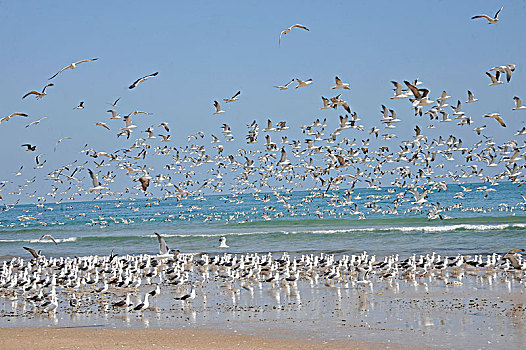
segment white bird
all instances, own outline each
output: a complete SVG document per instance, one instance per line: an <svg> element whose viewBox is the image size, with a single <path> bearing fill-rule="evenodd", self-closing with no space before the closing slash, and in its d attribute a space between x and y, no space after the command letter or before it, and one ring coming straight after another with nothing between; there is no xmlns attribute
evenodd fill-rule
<svg viewBox="0 0 526 350"><path fill-rule="evenodd" d="M345 89L350 90L349 83L343 83L336 75L335 80L335 84L337 84L329 89Z"/></svg>
<svg viewBox="0 0 526 350"><path fill-rule="evenodd" d="M222 236L223 237L220 237L219 241L220 243L219 248L229 248L229 247L226 243L226 237Z"/></svg>
<svg viewBox="0 0 526 350"><path fill-rule="evenodd" d="M4 121L9 121L12 117L16 116L27 117L29 116L25 113L19 112L15 112L11 114L0 119L0 124Z"/></svg>
<svg viewBox="0 0 526 350"><path fill-rule="evenodd" d="M280 33L279 42L279 46L280 44L281 38L282 36L287 34L291 32L292 29L296 28L303 29L307 31L309 31L309 29L305 26L300 24L296 24L284 30Z"/></svg>
<svg viewBox="0 0 526 350"><path fill-rule="evenodd" d="M226 99L222 99L227 103L237 101L239 97L240 93L240 91L238 91L233 97Z"/></svg>
<svg viewBox="0 0 526 350"><path fill-rule="evenodd" d="M483 117L495 119L502 127L506 127L506 125L504 121L501 117L499 113L490 113L483 115Z"/></svg>
<svg viewBox="0 0 526 350"><path fill-rule="evenodd" d="M511 79L511 74L515 71L516 65L514 64L507 64L509 65L497 66L492 68L488 71L497 71L504 74L505 72L506 74L506 81L509 83Z"/></svg>
<svg viewBox="0 0 526 350"><path fill-rule="evenodd" d="M280 165L289 165L292 163L287 159L287 155L284 147L282 147L281 152L281 156L279 162L277 163L278 167Z"/></svg>
<svg viewBox="0 0 526 350"><path fill-rule="evenodd" d="M522 105L522 101L519 97L515 96L513 98L515 102L516 106L516 107L511 110L522 110L526 109L526 106L524 106Z"/></svg>
<svg viewBox="0 0 526 350"><path fill-rule="evenodd" d="M39 124L41 121L47 118L45 115L44 117L43 117L38 120L34 121L24 127L26 128L30 127L30 126Z"/></svg>
<svg viewBox="0 0 526 350"><path fill-rule="evenodd" d="M469 90L467 92L468 96L468 100L464 102L467 103L472 103L478 101L478 99L474 98L474 97L473 93Z"/></svg>
<svg viewBox="0 0 526 350"><path fill-rule="evenodd" d="M142 311L148 308L149 307L149 303L148 296L149 298L149 293L146 293L144 299L144 301L135 306L133 310L136 311Z"/></svg>
<svg viewBox="0 0 526 350"><path fill-rule="evenodd" d="M215 100L214 102L214 106L216 110L213 114L215 114L213 115L223 113L226 111L221 110L221 108L219 102Z"/></svg>
<svg viewBox="0 0 526 350"><path fill-rule="evenodd" d="M295 79L291 79L291 81L290 81L286 84L282 86L281 85L275 86L274 87L279 89L282 90L286 90Z"/></svg>
<svg viewBox="0 0 526 350"><path fill-rule="evenodd" d="M47 80L51 80L52 79L62 72L68 69L74 69L76 68L78 64L88 62L97 60L99 58L95 58L91 59L87 59L75 62L63 68Z"/></svg>
<svg viewBox="0 0 526 350"><path fill-rule="evenodd" d="M495 76L488 72L486 72L486 74L491 80L491 84L490 82L489 86L493 86L503 84L502 80L501 82L500 79L500 71L496 71Z"/></svg>
<svg viewBox="0 0 526 350"><path fill-rule="evenodd" d="M164 239L161 235L156 232L153 233L157 236L157 237L159 245L159 255L162 256L168 256L170 251Z"/></svg>
<svg viewBox="0 0 526 350"><path fill-rule="evenodd" d="M309 79L305 81L300 80L300 79L297 78L295 79L298 84L299 85L295 86L295 88L304 87L308 86L308 85L312 84L312 79Z"/></svg>
<svg viewBox="0 0 526 350"><path fill-rule="evenodd" d="M80 101L79 105L73 109L83 109L85 108L84 103L84 101Z"/></svg>
<svg viewBox="0 0 526 350"><path fill-rule="evenodd" d="M154 77L158 75L158 72L156 72L145 76L138 79L129 86L129 89L133 89L134 88L139 84L145 81L149 78Z"/></svg>
<svg viewBox="0 0 526 350"><path fill-rule="evenodd" d="M495 24L499 21L498 16L501 11L503 8L502 6L496 13L493 18L485 14L473 16L471 19L473 19L484 18L488 20L488 24Z"/></svg>
<svg viewBox="0 0 526 350"><path fill-rule="evenodd" d="M100 182L99 182L96 174L91 171L93 170L89 169L88 169L90 176L92 179L93 187L89 188L89 192L99 191L106 188L107 187L103 187Z"/></svg>
<svg viewBox="0 0 526 350"><path fill-rule="evenodd" d="M96 122L95 125L97 126L101 126L107 129L108 130L110 130L109 126L106 123L102 122Z"/></svg>
<svg viewBox="0 0 526 350"><path fill-rule="evenodd" d="M29 92L25 94L22 98L23 99L32 94L36 95L36 98L39 99L45 96L46 95L45 90L49 87L55 85L52 83L48 83L48 85L47 83L41 92L39 92L34 90Z"/></svg>

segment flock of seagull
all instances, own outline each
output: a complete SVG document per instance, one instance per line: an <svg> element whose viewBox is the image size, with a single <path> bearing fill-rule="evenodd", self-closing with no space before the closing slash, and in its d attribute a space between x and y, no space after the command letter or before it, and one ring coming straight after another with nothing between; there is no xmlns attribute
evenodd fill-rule
<svg viewBox="0 0 526 350"><path fill-rule="evenodd" d="M380 259L366 252L338 257L332 254L305 254L295 257L285 252L279 258L269 254L185 254L169 249L161 235L157 234L159 242L159 255L149 254L118 256L112 253L108 256L62 257L46 257L29 248L33 258L15 257L8 261L4 260L0 268L0 299L9 300L12 304L3 303L3 315L20 315L18 308L22 306L22 315L43 314L56 314L59 310L73 313L94 312L94 304L99 312L136 312L141 315L151 307L150 298L156 300L161 293L176 294L172 299L185 308L199 295L206 300L206 288L211 283L238 293L244 290L253 293L254 289L280 290L283 286L297 287L299 283L318 288L324 285L328 287L339 286L345 288L372 288L374 283L382 288L398 290L400 283L428 288L426 280L434 285L439 281L445 286L461 286L463 278L474 277L490 285L497 281L506 283L509 289L512 282L526 286L526 261L520 254L525 249L516 249L504 254L442 256L438 254L413 255L402 261L397 253ZM223 238L220 245L227 246Z"/></svg>
<svg viewBox="0 0 526 350"><path fill-rule="evenodd" d="M326 118L299 127L305 139L289 139L285 131L291 128L285 120L276 122L269 119L261 127L256 120L247 125L245 137L247 146L228 153L226 145L238 138L226 120L218 134L207 135L201 131L189 136L185 146L175 146L170 138L168 121L149 122L153 113L137 110L121 116L116 99L107 120L94 123L101 132L117 132L117 138L124 137L133 143L113 152L84 147L81 151L86 161L75 160L45 173L52 186L46 196L38 196L36 204L44 208L47 201L75 200L95 192L95 199L109 198L121 201L141 195L147 198L150 204L169 198L196 200L206 200L205 191L220 193L230 180L232 197L224 196L225 202L242 203L244 194L266 203L272 195L283 208L267 205L261 217L266 220L281 217L285 212L293 216L316 197L326 199L328 209L320 211L318 216L333 215L332 208L341 208L348 214L364 217L369 213L397 214L402 203L411 203L410 212L426 214L429 219L448 219L447 212L460 208L464 195L474 189L488 196L502 180L524 185L525 141L526 128L516 131L516 137L498 145L486 125L480 125L482 118L493 119L502 128L508 127L500 113L486 113L479 118L470 116L462 101L448 104L450 97L444 89L436 99L420 80L393 81L394 93L391 99L405 99L420 124L429 119L428 129L432 130L438 123L451 123L451 134L447 137L433 138L417 125L411 138L394 144L397 135L393 131L401 120L394 109L382 104L376 125L367 130L343 95L352 85L336 76L329 91L342 90L334 97L321 96L321 110L342 110L337 127L331 130ZM16 257L2 262L0 273L0 296L31 305L31 313L54 313L60 308L58 295L62 293L72 309L76 310L92 294L106 310L119 309L141 312L150 308L150 298L156 298L163 288L174 286L183 290L176 299L188 304L196 297L199 287L211 280L227 282L231 288L277 287L300 282L369 286L375 281L405 281L413 283L426 276L444 280L445 285L461 285L461 275L469 271L489 271L507 278L510 274L526 286L523 272L526 267L519 248L503 254L443 257L434 253L401 259L395 254L378 261L367 253L337 257L328 254L274 257L270 254L224 254L196 256L169 249L161 235L156 234L159 241L159 255L60 257L46 257L31 248L25 247L32 255L31 259ZM461 185L462 191L455 194L458 203L447 206L426 200L430 193L447 190L452 182ZM504 84L501 73L509 84L516 68L514 63L490 68L486 73L492 87ZM354 188L361 185L373 189L392 186L387 195L371 195L361 209L356 202L360 199ZM473 134L482 137L470 146L452 134L455 128L469 128L476 123ZM284 92L296 81L295 89L308 88L314 81L295 78L274 88ZM9 194L20 198L35 181L34 177L24 180ZM98 61L93 58L71 63L51 76L50 80L85 63ZM23 99L33 96L42 100L53 83L47 83L41 91L32 90L23 95ZM298 188L305 188L307 195L298 203L290 203L291 192ZM0 127L9 127L8 123L13 117L30 118L25 112L15 112L0 119ZM18 216L21 226L33 223L48 224L30 215ZM152 158L162 159L163 170L154 175L149 163ZM125 189L118 192L111 189L118 174L124 177ZM135 80L128 88L132 89L160 74L156 72ZM280 32L279 42L294 29L309 30L305 25L296 24ZM213 115L217 118L229 115L215 99ZM489 24L496 24L502 8L492 17L483 14L472 18L486 18ZM141 132L132 119L141 118L151 125ZM222 100L234 104L241 99L241 90ZM515 95L513 112L526 109L519 97ZM43 169L42 153L35 156L35 169ZM27 152L37 152L37 144L21 144ZM466 105L479 100L468 89ZM505 210L525 209L526 199L523 195L524 201ZM144 295L132 303L131 295L139 290ZM465 183L473 180L485 183L475 188ZM373 147L372 137L385 141L378 147ZM121 128L110 125L120 120L125 123ZM456 169L448 170L448 162L456 162ZM45 117L26 125L36 127ZM23 166L14 173L16 177L23 175ZM223 236L220 248L229 248ZM12 209L18 202L5 206L4 211ZM56 141L55 149L69 137ZM30 198L38 195L36 191L25 194ZM11 182L1 181L0 190ZM81 102L75 109L88 108ZM390 205L379 204L387 199Z"/></svg>

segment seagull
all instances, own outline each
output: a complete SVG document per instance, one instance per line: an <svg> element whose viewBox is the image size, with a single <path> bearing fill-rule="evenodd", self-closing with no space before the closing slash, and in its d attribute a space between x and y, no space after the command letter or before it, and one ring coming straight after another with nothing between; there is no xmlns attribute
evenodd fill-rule
<svg viewBox="0 0 526 350"><path fill-rule="evenodd" d="M287 155L284 147L282 147L281 152L281 156L279 162L278 161L277 165L282 165L287 166L285 165L289 165L292 163L287 159Z"/></svg>
<svg viewBox="0 0 526 350"><path fill-rule="evenodd" d="M102 122L98 122L94 124L97 126L101 126L107 129L108 130L110 130L109 126L106 123Z"/></svg>
<svg viewBox="0 0 526 350"><path fill-rule="evenodd" d="M75 69L78 64L86 62L94 61L98 59L99 58L95 58L91 59L87 59L75 62L63 68L47 80L51 80L52 79L62 72L68 69Z"/></svg>
<svg viewBox="0 0 526 350"><path fill-rule="evenodd" d="M9 121L12 117L16 116L27 117L29 116L25 113L19 112L15 112L7 116L0 119L0 124L4 121Z"/></svg>
<svg viewBox="0 0 526 350"><path fill-rule="evenodd" d="M159 255L164 256L168 256L170 251L163 237L162 237L156 232L154 232L154 233L157 237L159 244Z"/></svg>
<svg viewBox="0 0 526 350"><path fill-rule="evenodd" d="M26 98L28 96L33 94L36 95L36 98L39 99L45 96L46 95L45 90L49 87L54 85L53 83L49 83L47 84L46 84L42 91L43 92L39 92L34 90L27 93L22 97L22 99Z"/></svg>
<svg viewBox="0 0 526 350"><path fill-rule="evenodd" d="M145 176L141 176L138 180L141 184L143 192L144 191L146 191L150 183L150 179L152 178L148 175L143 175Z"/></svg>
<svg viewBox="0 0 526 350"><path fill-rule="evenodd" d="M169 123L163 122L159 124L158 127L163 126L167 133L168 132L170 131L168 124Z"/></svg>
<svg viewBox="0 0 526 350"><path fill-rule="evenodd" d="M54 238L50 235L49 234L45 234L43 235L38 239L41 240L45 238L49 238L52 242L53 241L57 246L58 244Z"/></svg>
<svg viewBox="0 0 526 350"><path fill-rule="evenodd" d="M524 106L522 105L522 101L519 97L515 96L513 98L515 102L516 106L516 107L511 110L522 110L526 109L526 106Z"/></svg>
<svg viewBox="0 0 526 350"><path fill-rule="evenodd" d="M329 89L345 89L350 90L349 83L343 83L336 75L335 80L335 84L337 84Z"/></svg>
<svg viewBox="0 0 526 350"><path fill-rule="evenodd" d="M79 105L73 109L83 109L85 108L84 103L84 101L80 101Z"/></svg>
<svg viewBox="0 0 526 350"><path fill-rule="evenodd" d="M495 119L502 127L506 127L506 125L503 119L501 118L499 113L490 113L483 115L483 117Z"/></svg>
<svg viewBox="0 0 526 350"><path fill-rule="evenodd" d="M221 108L219 102L215 100L214 102L214 106L216 110L213 114L215 114L213 115L223 113L226 111L221 110Z"/></svg>
<svg viewBox="0 0 526 350"><path fill-rule="evenodd" d="M222 236L223 237L220 237L219 241L220 243L219 248L229 248L229 247L226 243L226 237Z"/></svg>
<svg viewBox="0 0 526 350"><path fill-rule="evenodd" d="M98 180L97 175L94 173L93 173L91 169L88 169L90 176L92 179L93 187L91 188L89 188L89 192L99 191L100 190L105 189Z"/></svg>
<svg viewBox="0 0 526 350"><path fill-rule="evenodd" d="M222 99L227 103L237 101L240 94L240 91L238 91L234 96L228 99Z"/></svg>
<svg viewBox="0 0 526 350"><path fill-rule="evenodd" d="M509 83L511 79L511 73L515 71L516 65L514 64L510 64L508 65L492 67L489 71L497 71L501 73L506 73L506 81Z"/></svg>
<svg viewBox="0 0 526 350"><path fill-rule="evenodd" d="M136 311L142 311L148 308L149 306L149 300L148 302L149 293L146 293L144 299L144 301L135 306L133 310Z"/></svg>
<svg viewBox="0 0 526 350"><path fill-rule="evenodd" d="M295 88L304 87L308 86L308 85L312 84L312 79L311 79L304 81L301 80L297 78L295 79L298 84L299 85L295 86Z"/></svg>
<svg viewBox="0 0 526 350"><path fill-rule="evenodd" d="M30 252L35 259L37 259L41 257L42 257L41 252L41 250L40 249L37 253L34 249L27 247L22 247L26 250Z"/></svg>
<svg viewBox="0 0 526 350"><path fill-rule="evenodd" d="M500 71L496 71L495 76L488 72L486 72L486 74L491 80L491 84L490 82L489 86L493 86L503 84L503 82L499 80L500 78Z"/></svg>
<svg viewBox="0 0 526 350"><path fill-rule="evenodd" d="M148 78L157 76L158 74L158 72L156 72L138 79L129 86L129 89L131 89L135 88L138 84L143 82L147 80Z"/></svg>
<svg viewBox="0 0 526 350"><path fill-rule="evenodd" d="M111 116L110 119L121 119L121 116L115 111L117 110L110 109L106 111L112 114L112 118Z"/></svg>
<svg viewBox="0 0 526 350"><path fill-rule="evenodd" d="M64 138L60 138L56 143L54 149L54 151L56 151L56 147L62 142L65 140L72 139L69 137L62 137Z"/></svg>
<svg viewBox="0 0 526 350"><path fill-rule="evenodd" d="M305 26L300 24L296 24L284 30L280 33L279 42L279 47L280 45L281 37L286 34L290 33L293 28L298 28L303 29L307 31L309 31L309 29Z"/></svg>
<svg viewBox="0 0 526 350"><path fill-rule="evenodd" d="M471 19L473 19L484 18L488 20L488 24L495 24L499 21L498 16L501 11L503 8L502 6L496 13L493 18L485 14L473 16Z"/></svg>
<svg viewBox="0 0 526 350"><path fill-rule="evenodd" d="M195 290L192 286L191 291L191 292L180 297L177 297L175 298L176 300L189 301L195 298L196 296Z"/></svg>
<svg viewBox="0 0 526 350"><path fill-rule="evenodd" d="M473 93L469 90L467 92L468 96L468 100L464 102L467 103L472 103L478 101L478 99L474 98L474 97Z"/></svg>
<svg viewBox="0 0 526 350"><path fill-rule="evenodd" d="M24 127L26 128L30 127L32 125L36 125L38 124L43 120L47 118L47 116L45 116L43 117L38 120L34 121Z"/></svg>
<svg viewBox="0 0 526 350"><path fill-rule="evenodd" d="M35 151L37 146L35 145L33 146L29 144L23 144L21 146L23 147L27 147L26 151Z"/></svg>
<svg viewBox="0 0 526 350"><path fill-rule="evenodd" d="M281 85L275 86L274 87L279 89L282 90L286 90L295 79L291 79L288 83L282 86Z"/></svg>

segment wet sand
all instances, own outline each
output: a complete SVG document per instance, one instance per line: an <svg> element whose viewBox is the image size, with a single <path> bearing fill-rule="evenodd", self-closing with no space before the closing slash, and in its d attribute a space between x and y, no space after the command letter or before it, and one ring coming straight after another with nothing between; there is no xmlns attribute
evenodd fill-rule
<svg viewBox="0 0 526 350"><path fill-rule="evenodd" d="M300 349L381 349L386 348L387 344L353 341L306 341L301 339L287 338L266 337L235 333L231 331L203 330L144 330L128 330L85 327L75 328L6 328L0 329L0 348L8 350L13 349L149 349ZM391 349L407 349L407 346L390 346Z"/></svg>

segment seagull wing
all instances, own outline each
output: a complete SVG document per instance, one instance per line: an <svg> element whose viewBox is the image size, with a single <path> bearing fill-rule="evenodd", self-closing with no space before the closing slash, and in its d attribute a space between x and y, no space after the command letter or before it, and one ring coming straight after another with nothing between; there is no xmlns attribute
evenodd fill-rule
<svg viewBox="0 0 526 350"><path fill-rule="evenodd" d="M27 247L23 247L23 248L31 253L34 258L38 258L39 256L35 250L31 248Z"/></svg>
<svg viewBox="0 0 526 350"><path fill-rule="evenodd" d="M296 24L292 26L291 25L290 29L297 28L303 29L309 31L309 29L305 26L300 24Z"/></svg>
<svg viewBox="0 0 526 350"><path fill-rule="evenodd" d="M503 8L502 6L496 13L494 17L494 19L498 19L497 18L499 14Z"/></svg>
<svg viewBox="0 0 526 350"><path fill-rule="evenodd" d="M477 15L472 17L471 19L485 18L486 19L489 21L490 21L494 18L492 18L487 15L483 14L484 15Z"/></svg>
<svg viewBox="0 0 526 350"><path fill-rule="evenodd" d="M161 237L158 233L154 232L157 237L159 244L159 250L161 255L167 254L169 251L169 249L163 237Z"/></svg>
<svg viewBox="0 0 526 350"><path fill-rule="evenodd" d="M93 186L96 187L100 185L96 174L91 171L93 170L89 169L88 169L90 176L92 179Z"/></svg>

